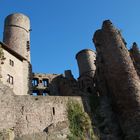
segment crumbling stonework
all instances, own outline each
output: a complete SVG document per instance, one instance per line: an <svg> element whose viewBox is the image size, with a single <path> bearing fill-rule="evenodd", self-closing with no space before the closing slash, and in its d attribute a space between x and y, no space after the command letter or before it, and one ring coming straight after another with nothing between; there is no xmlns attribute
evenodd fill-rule
<svg viewBox="0 0 140 140"><path fill-rule="evenodd" d="M44 95L45 92L45 95L56 96L56 95L63 96L81 96L85 94L85 93L80 90L78 82L74 78L71 73L70 71L70 74L68 69L66 72L65 70L65 75L59 74L49 74L37 73L33 73L32 76L33 77L32 82L32 89L33 93L32 94L36 93L38 95Z"/></svg>
<svg viewBox="0 0 140 140"><path fill-rule="evenodd" d="M130 54L132 60L138 75L139 75L140 78L140 52L138 47L136 43L134 42L131 49L129 50Z"/></svg>
<svg viewBox="0 0 140 140"><path fill-rule="evenodd" d="M70 78L62 76L62 78L61 76L58 80L58 84L59 94L61 96L83 96L85 93L86 92L82 92L79 87L78 83L74 78Z"/></svg>
<svg viewBox="0 0 140 140"><path fill-rule="evenodd" d="M53 137L55 137L49 140L58 139L66 140L67 136L69 133L67 114L67 105L68 101L75 100L82 104L82 101L80 97L68 97L48 96L45 97L41 96L30 96L26 95L20 96L14 95L9 87L5 86L0 82L0 113L1 111L0 120L0 134L6 134L1 132L7 132L9 130L13 131L12 132L12 137L14 133L14 138L18 137L20 138L16 140L22 139L20 140L25 140L25 138L29 138L32 136L32 140L41 140L39 139L33 139L36 136L41 135L46 138ZM3 139L6 140L14 140L12 139ZM0 135L0 139L2 136L5 137Z"/></svg>
<svg viewBox="0 0 140 140"><path fill-rule="evenodd" d="M37 73L33 73L32 76L32 89L33 93L36 93L38 95L43 95L44 92L46 95L59 95L59 91L58 87L59 79L63 76L60 74L49 74Z"/></svg>
<svg viewBox="0 0 140 140"><path fill-rule="evenodd" d="M89 49L85 49L83 50L82 50L76 54L76 58L79 70L79 77L78 79L79 87L83 92L87 92L91 94L93 93L95 89L94 86L95 88L94 82L95 84L94 79L96 68L95 61L96 57L96 53L93 50Z"/></svg>
<svg viewBox="0 0 140 140"><path fill-rule="evenodd" d="M103 79L107 85L106 84L108 91L107 95L111 97L113 106L113 110L115 111L117 116L119 119L120 124L124 134L125 140L135 140L140 138L140 81L128 51L123 40L119 31L112 24L109 20L103 22L103 24L102 29L98 30L95 32L93 40L95 44L97 52L97 56L103 61L99 62L102 66L104 70L104 77L106 79ZM98 65L98 61L97 59L97 63Z"/></svg>
<svg viewBox="0 0 140 140"><path fill-rule="evenodd" d="M133 44L132 48L128 51L125 40L121 36L120 31L115 28L109 20L103 22L103 25L101 29L96 31L93 38L97 52L90 49L86 49L79 51L76 55L79 71L79 78L75 79L72 74L71 70L66 70L64 74L54 74L32 73L32 66L30 63L30 21L28 17L22 14L11 14L5 19L4 36L4 43L0 41L0 120L0 140L68 140L67 136L70 132L69 127L69 123L67 113L67 103L71 100L76 100L82 105L82 109L88 113L92 121L94 131L100 140L140 140L140 53L136 43Z"/></svg>

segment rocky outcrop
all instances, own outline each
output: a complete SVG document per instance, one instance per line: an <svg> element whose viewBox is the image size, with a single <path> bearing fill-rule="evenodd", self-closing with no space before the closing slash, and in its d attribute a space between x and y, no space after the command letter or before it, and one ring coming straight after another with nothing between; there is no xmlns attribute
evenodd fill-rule
<svg viewBox="0 0 140 140"><path fill-rule="evenodd" d="M94 120L94 124L98 130L98 135L99 133L100 140L123 140L122 136L122 132L119 125L118 121L114 112L113 112L110 100L106 97L108 96L100 96L99 99L99 105L96 109L93 114L94 119L92 120Z"/></svg>
<svg viewBox="0 0 140 140"><path fill-rule="evenodd" d="M132 60L138 75L139 75L140 78L140 53L137 43L134 42L131 49L129 50L130 54Z"/></svg>
<svg viewBox="0 0 140 140"><path fill-rule="evenodd" d="M140 81L134 66L133 62L125 45L127 45L126 44L120 33L120 31L115 28L109 20L103 21L103 25L101 29L95 32L93 40L95 44L97 52L97 69L102 71L100 68L103 68L103 71L102 75L98 75L100 80L103 80L103 87L100 86L101 90L101 94L107 94L107 96L111 98L112 102L113 108L119 120L119 123L123 132L124 138L126 140L136 140L140 139ZM107 90L107 93L102 92L104 88L105 86Z"/></svg>

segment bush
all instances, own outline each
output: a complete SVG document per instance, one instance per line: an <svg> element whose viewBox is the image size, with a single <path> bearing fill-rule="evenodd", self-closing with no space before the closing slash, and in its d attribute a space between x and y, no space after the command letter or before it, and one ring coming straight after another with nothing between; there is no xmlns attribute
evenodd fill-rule
<svg viewBox="0 0 140 140"><path fill-rule="evenodd" d="M68 136L69 140L87 140L85 139L92 140L97 140L97 139L94 135L91 123L91 121L87 113L83 111L83 110L79 103L75 101L69 101L67 107L68 114L69 124L70 122L69 126L71 134Z"/></svg>

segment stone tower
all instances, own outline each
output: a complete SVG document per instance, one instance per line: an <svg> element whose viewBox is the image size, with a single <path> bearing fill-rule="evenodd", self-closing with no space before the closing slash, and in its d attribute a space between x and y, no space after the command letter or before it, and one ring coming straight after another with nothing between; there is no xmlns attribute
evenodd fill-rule
<svg viewBox="0 0 140 140"><path fill-rule="evenodd" d="M89 49L85 49L83 50L82 50L76 54L77 63L78 63L79 72L79 76L78 80L79 82L79 86L83 91L91 93L94 91L94 79L93 79L94 77L96 68L95 63L96 55L94 51Z"/></svg>
<svg viewBox="0 0 140 140"><path fill-rule="evenodd" d="M4 26L3 41L1 44L2 51L5 59L4 59L2 64L0 67L1 71L0 72L1 76L1 80L5 85L9 86L13 90L16 95L26 95L31 93L32 87L31 83L32 79L32 70L30 62L30 21L28 17L24 15L19 13L14 13L16 14L10 14L10 15L6 17Z"/></svg>
<svg viewBox="0 0 140 140"><path fill-rule="evenodd" d="M3 42L16 52L25 58L30 62L30 21L28 17L24 15L19 13L14 13L16 14L12 14L6 17L5 22L4 29Z"/></svg>

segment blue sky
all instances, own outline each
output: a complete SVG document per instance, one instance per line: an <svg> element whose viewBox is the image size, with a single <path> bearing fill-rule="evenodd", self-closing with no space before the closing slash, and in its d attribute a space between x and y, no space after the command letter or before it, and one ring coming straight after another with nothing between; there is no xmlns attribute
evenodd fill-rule
<svg viewBox="0 0 140 140"><path fill-rule="evenodd" d="M140 0L0 0L0 6L1 4L0 13L0 40L2 40L3 28L3 24L4 18L8 15L12 13L18 12L23 13L29 16L31 21L31 26L32 30L31 35L31 60L34 72L53 73L63 73L64 70L71 69L73 73L73 75L77 78L79 74L77 64L75 57L76 53L81 50L87 48L95 49L92 41L92 37L95 31L101 27L102 21L106 19L110 19L122 32L123 36L127 43L127 47L130 47L135 40L140 45Z"/></svg>

